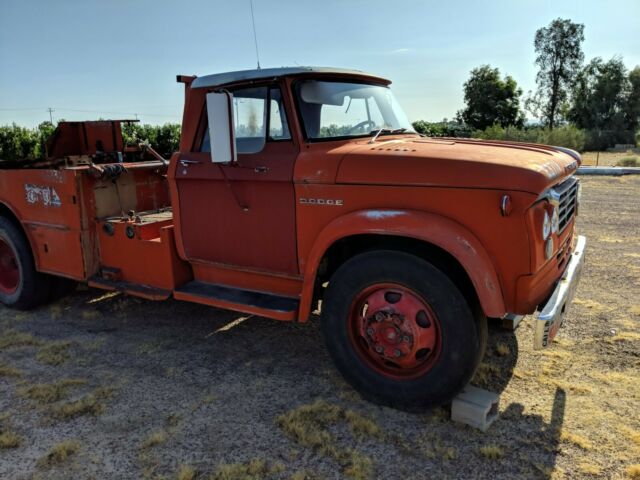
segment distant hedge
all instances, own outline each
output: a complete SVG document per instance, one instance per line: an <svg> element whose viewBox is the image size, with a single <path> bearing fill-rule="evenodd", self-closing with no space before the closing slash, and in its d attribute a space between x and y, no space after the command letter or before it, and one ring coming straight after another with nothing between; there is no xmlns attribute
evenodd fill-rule
<svg viewBox="0 0 640 480"><path fill-rule="evenodd" d="M44 159L46 141L56 128L49 122L43 122L35 128L25 128L15 124L0 126L0 160L35 160ZM144 124L132 123L123 125L123 135L125 144L133 145L141 141L148 141L155 150L166 158L179 149L179 144L181 128L180 124L167 124L159 126Z"/></svg>
<svg viewBox="0 0 640 480"><path fill-rule="evenodd" d="M579 129L572 125L559 126L551 130L541 127L503 127L495 125L484 130L473 130L464 125L454 122L433 122L417 121L412 124L417 132L434 137L459 137L476 138L490 140L502 140L544 144L565 147L580 151L601 151L619 144L640 144L640 132L603 130L585 130Z"/></svg>
<svg viewBox="0 0 640 480"><path fill-rule="evenodd" d="M54 126L49 122L44 122L33 129L18 126L14 123L11 125L0 126L0 160L31 160L44 158L45 152L45 144L47 139L54 130Z"/></svg>

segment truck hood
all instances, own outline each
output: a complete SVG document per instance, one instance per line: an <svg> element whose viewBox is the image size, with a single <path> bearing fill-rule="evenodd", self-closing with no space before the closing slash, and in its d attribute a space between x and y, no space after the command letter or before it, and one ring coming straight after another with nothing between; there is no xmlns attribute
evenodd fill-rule
<svg viewBox="0 0 640 480"><path fill-rule="evenodd" d="M403 185L426 186L466 187L522 191L538 194L561 179L575 172L581 161L578 153L565 148L523 143L473 140L469 139L396 138L372 143L360 142L342 158L336 179L337 183L354 184Z"/></svg>

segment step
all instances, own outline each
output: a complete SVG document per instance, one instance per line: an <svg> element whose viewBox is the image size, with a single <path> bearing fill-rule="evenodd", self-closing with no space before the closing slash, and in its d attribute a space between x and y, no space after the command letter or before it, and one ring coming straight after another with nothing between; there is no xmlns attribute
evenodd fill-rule
<svg viewBox="0 0 640 480"><path fill-rule="evenodd" d="M195 280L182 285L174 291L174 297L179 300L191 301L219 307L281 320L296 320L300 301L296 298L286 297L262 292L258 292L204 282Z"/></svg>
<svg viewBox="0 0 640 480"><path fill-rule="evenodd" d="M88 284L90 287L113 291L119 291L134 296L156 301L168 299L171 295L171 291L150 286L121 281L116 278L105 278L101 276L95 276L88 279Z"/></svg>

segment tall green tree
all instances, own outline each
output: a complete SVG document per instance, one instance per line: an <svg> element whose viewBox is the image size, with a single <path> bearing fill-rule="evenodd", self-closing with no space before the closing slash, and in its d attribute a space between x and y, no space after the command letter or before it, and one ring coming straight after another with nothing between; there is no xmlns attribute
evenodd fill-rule
<svg viewBox="0 0 640 480"><path fill-rule="evenodd" d="M539 69L536 78L537 92L527 100L527 107L531 112L542 120L545 125L552 129L557 125L567 101L571 87L579 71L584 58L582 50L582 43L584 39L584 25L558 18L552 21L548 26L537 30L534 41L536 56L535 62Z"/></svg>
<svg viewBox="0 0 640 480"><path fill-rule="evenodd" d="M640 126L640 66L636 66L628 75L629 85L629 92L625 112L629 128L636 131Z"/></svg>
<svg viewBox="0 0 640 480"><path fill-rule="evenodd" d="M568 113L568 118L580 128L589 129L612 130L626 130L635 128L628 121L630 84L625 65L620 57L615 57L606 62L597 56L587 64L578 74L573 91L572 105Z"/></svg>
<svg viewBox="0 0 640 480"><path fill-rule="evenodd" d="M469 78L464 85L464 99L467 107L458 113L460 120L473 128L482 130L495 124L502 126L521 126L523 122L523 117L520 107L520 98L523 92L517 85L516 81L510 76L501 77L499 70L488 65L484 65L472 70Z"/></svg>

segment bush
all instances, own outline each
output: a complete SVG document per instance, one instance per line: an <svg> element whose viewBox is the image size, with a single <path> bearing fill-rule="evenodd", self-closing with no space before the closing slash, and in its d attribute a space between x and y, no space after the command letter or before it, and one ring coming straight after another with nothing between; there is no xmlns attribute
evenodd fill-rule
<svg viewBox="0 0 640 480"><path fill-rule="evenodd" d="M639 167L640 165L640 160L636 157L626 157L621 159L617 161L617 166L628 167Z"/></svg>
<svg viewBox="0 0 640 480"><path fill-rule="evenodd" d="M47 139L54 130L53 125L49 122L43 122L34 129L30 129L13 124L12 125L0 126L0 160L26 160L43 159L45 155L45 144Z"/></svg>
<svg viewBox="0 0 640 480"><path fill-rule="evenodd" d="M123 137L125 144L130 145L136 144L140 141L148 141L157 152L166 158L168 158L175 152L179 150L179 146L181 130L180 124L167 123L161 126L133 123L123 124Z"/></svg>
<svg viewBox="0 0 640 480"><path fill-rule="evenodd" d="M418 120L412 124L416 132L432 137L470 137L472 132L471 128L461 123L444 121L440 122L429 122L422 120Z"/></svg>
<svg viewBox="0 0 640 480"><path fill-rule="evenodd" d="M504 128L498 125L495 125L484 130L477 130L473 132L473 137L488 140L493 140L514 141L530 143L536 143L564 147L579 151L583 150L585 145L585 132L571 125L558 127L552 130L540 127L519 128L511 127Z"/></svg>
<svg viewBox="0 0 640 480"><path fill-rule="evenodd" d="M34 129L25 128L15 124L0 126L0 161L41 160L46 157L46 142L55 129L54 125L50 122L43 122ZM123 125L123 137L126 145L136 144L140 141L148 141L155 150L166 158L179 149L179 145L181 129L180 124L166 124L161 126L134 123Z"/></svg>

